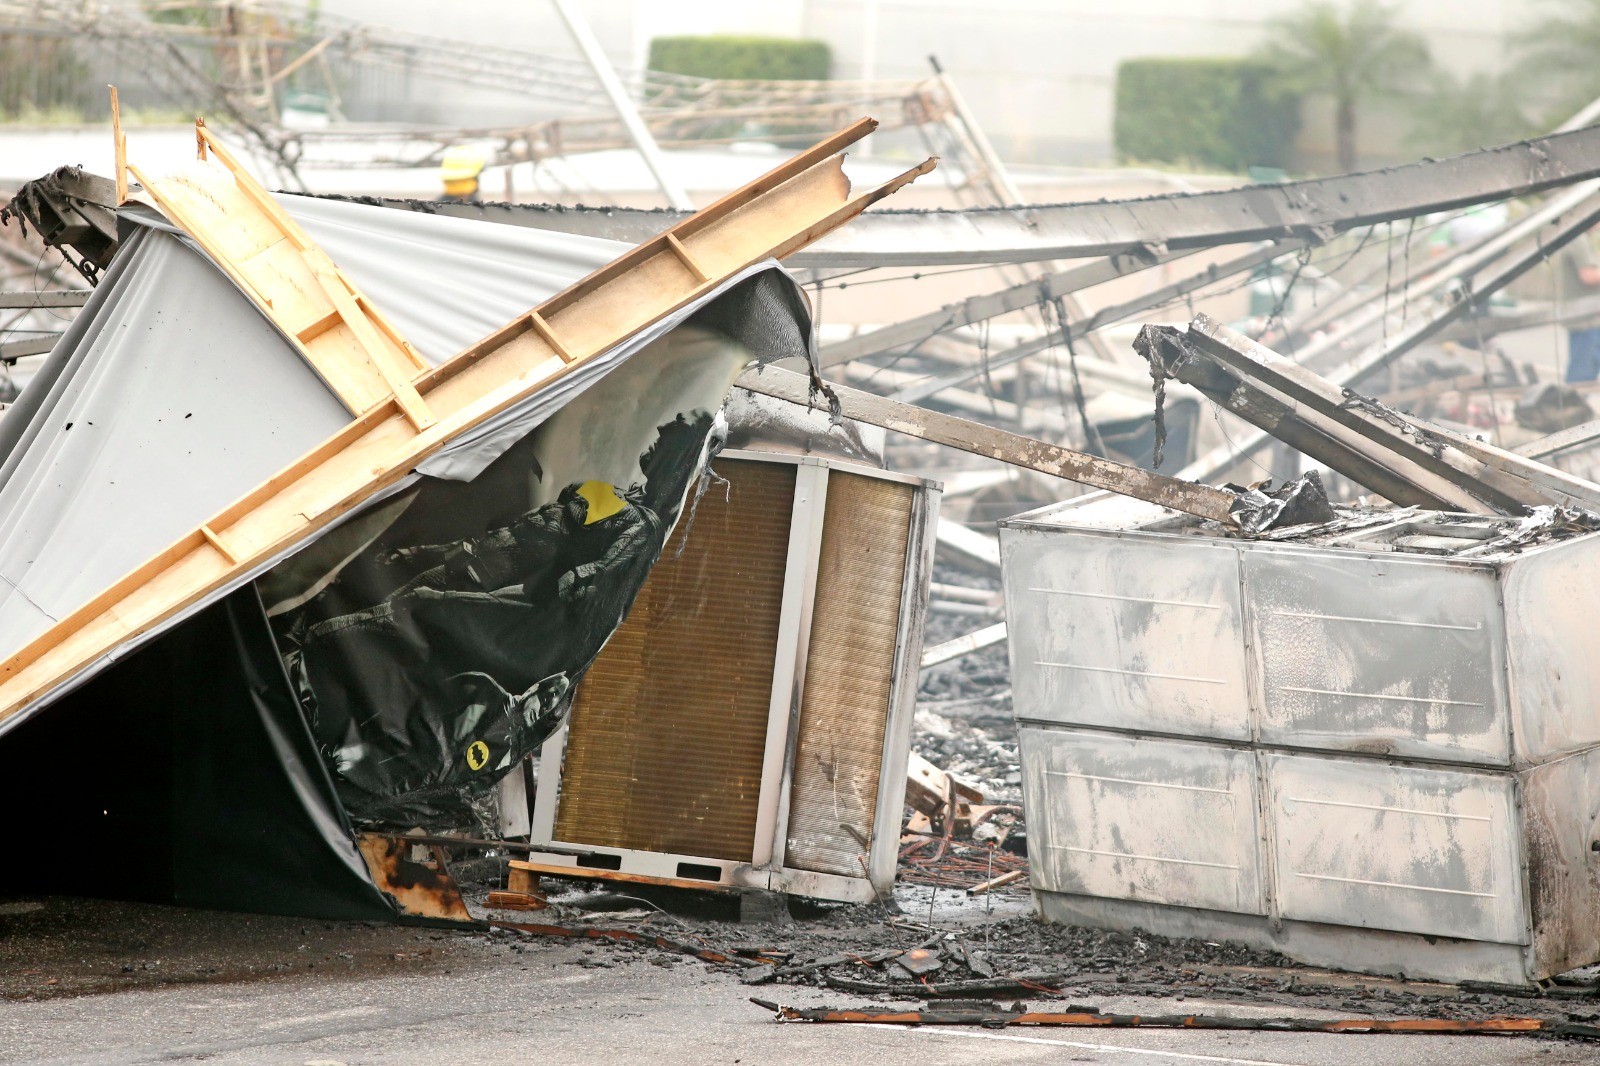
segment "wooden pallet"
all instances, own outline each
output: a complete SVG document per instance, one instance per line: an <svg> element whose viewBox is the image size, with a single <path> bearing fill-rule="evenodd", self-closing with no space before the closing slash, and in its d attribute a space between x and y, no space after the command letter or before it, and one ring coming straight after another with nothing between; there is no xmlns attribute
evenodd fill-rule
<svg viewBox="0 0 1600 1066"><path fill-rule="evenodd" d="M350 424L64 618L0 665L0 721L47 695L88 665L308 538L400 479L442 446L711 289L747 266L802 248L934 167L931 159L875 188L853 196L838 153L876 128L865 118L630 251L436 367L423 370L414 352L349 280L203 127L197 124L197 159L171 175L153 175L131 166L117 177L122 189L129 173L143 186L143 196L195 239L317 369L354 415ZM126 152L119 127L116 143L120 171Z"/></svg>

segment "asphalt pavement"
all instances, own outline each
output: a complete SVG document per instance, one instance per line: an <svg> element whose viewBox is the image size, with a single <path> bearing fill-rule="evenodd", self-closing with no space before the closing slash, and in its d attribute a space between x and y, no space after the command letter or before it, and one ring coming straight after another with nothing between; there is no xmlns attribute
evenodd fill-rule
<svg viewBox="0 0 1600 1066"><path fill-rule="evenodd" d="M195 983L0 1003L0 1063L50 1064L181 1062L301 1064L584 1063L707 1066L711 1064L870 1064L876 1066L1084 1062L1139 1066L1242 1064L1265 1066L1473 1066L1480 1064L1590 1064L1600 1061L1600 1047L1532 1037L1343 1035L1168 1030L986 1030L780 1023L747 999L752 991L794 1005L843 1004L849 997L822 989L783 987L750 989L731 975L693 960L565 942L485 943L481 950L456 952L422 970L287 971L248 981ZM1188 1000L1181 1010L1319 1016L1317 1011ZM1095 1001L1107 1011L1172 1011L1172 1001L1129 999Z"/></svg>

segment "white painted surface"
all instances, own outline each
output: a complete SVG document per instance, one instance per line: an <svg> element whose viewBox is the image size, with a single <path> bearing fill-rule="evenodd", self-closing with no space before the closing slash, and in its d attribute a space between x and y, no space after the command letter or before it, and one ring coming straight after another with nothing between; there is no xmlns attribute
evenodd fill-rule
<svg viewBox="0 0 1600 1066"><path fill-rule="evenodd" d="M1026 805L1030 818L1032 880L1038 889L1253 914L1266 913L1259 865L1255 760L1251 753L1215 745L1026 727L1019 730Z"/></svg>
<svg viewBox="0 0 1600 1066"><path fill-rule="evenodd" d="M1064 536L1007 528L1002 533L1015 706L1019 718L1241 740L1251 736L1236 549L1225 543L1199 539Z"/></svg>
<svg viewBox="0 0 1600 1066"><path fill-rule="evenodd" d="M1312 748L1503 764L1510 758L1509 716L1505 690L1505 649L1495 572L1488 567L1447 566L1442 560L1389 554L1362 557L1322 550L1299 551L1243 548L1248 623L1261 689L1257 697L1262 741Z"/></svg>
<svg viewBox="0 0 1600 1066"><path fill-rule="evenodd" d="M1264 755L1270 799L1269 819L1275 847L1275 891L1283 917L1353 926L1517 944L1529 942L1521 880L1522 858L1512 776L1399 766L1377 761Z"/></svg>

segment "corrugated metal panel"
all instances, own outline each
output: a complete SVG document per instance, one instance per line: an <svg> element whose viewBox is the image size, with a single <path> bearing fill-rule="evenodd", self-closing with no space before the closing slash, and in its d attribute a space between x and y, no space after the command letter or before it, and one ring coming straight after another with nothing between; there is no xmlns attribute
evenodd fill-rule
<svg viewBox="0 0 1600 1066"><path fill-rule="evenodd" d="M1284 744L1433 758L1504 762L1509 759L1510 741L1504 682L1504 639L1494 571L1426 562L1246 548L1244 552L1247 608L1262 681L1260 738Z"/></svg>
<svg viewBox="0 0 1600 1066"><path fill-rule="evenodd" d="M1519 832L1513 800L1514 782L1510 775L1416 768L1373 761L1302 756L1266 756L1275 841L1276 881L1281 914L1286 918L1507 943L1528 942L1522 898Z"/></svg>
<svg viewBox="0 0 1600 1066"><path fill-rule="evenodd" d="M796 475L793 465L724 459L716 468L731 483L727 498L715 487L702 498L692 521L684 517L630 613L580 685L571 716L556 824L557 840L736 861L751 861Z"/></svg>
<svg viewBox="0 0 1600 1066"><path fill-rule="evenodd" d="M1045 890L1253 914L1265 913L1257 821L1255 757L1251 752L1204 743L1123 737L1061 729L1025 727L1019 730L1026 806L1029 812L1034 885Z"/></svg>
<svg viewBox="0 0 1600 1066"><path fill-rule="evenodd" d="M1017 718L1235 739L1251 737L1237 553L1233 547L1192 538L1137 539L1053 534L1005 528L1001 533Z"/></svg>
<svg viewBox="0 0 1600 1066"><path fill-rule="evenodd" d="M834 470L830 473L791 795L785 865L800 870L866 877L898 634L908 535L915 490L911 485Z"/></svg>

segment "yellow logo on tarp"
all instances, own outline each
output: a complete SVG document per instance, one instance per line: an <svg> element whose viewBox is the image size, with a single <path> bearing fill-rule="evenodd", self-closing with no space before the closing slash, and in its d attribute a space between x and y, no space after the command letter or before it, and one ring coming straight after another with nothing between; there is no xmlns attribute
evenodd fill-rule
<svg viewBox="0 0 1600 1066"><path fill-rule="evenodd" d="M474 771L480 771L488 764L490 753L488 745L480 740L472 743L466 750L465 758L470 769Z"/></svg>
<svg viewBox="0 0 1600 1066"><path fill-rule="evenodd" d="M626 501L619 497L614 486L606 482L590 480L579 485L578 493L587 503L585 525L590 525L616 514L627 506Z"/></svg>

